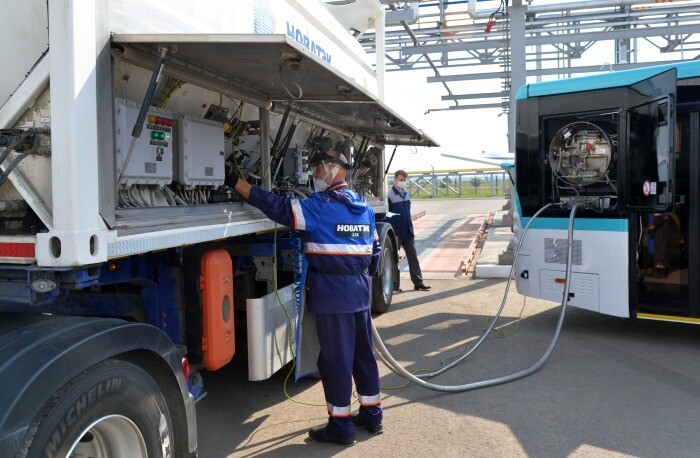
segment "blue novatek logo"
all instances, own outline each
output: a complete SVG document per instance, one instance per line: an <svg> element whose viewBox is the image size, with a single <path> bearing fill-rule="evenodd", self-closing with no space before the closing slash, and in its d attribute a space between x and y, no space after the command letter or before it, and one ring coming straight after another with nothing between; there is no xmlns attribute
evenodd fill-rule
<svg viewBox="0 0 700 458"><path fill-rule="evenodd" d="M304 33L288 21L286 22L287 28L287 35L299 43L329 64L331 63L331 54L327 52L324 48L310 38L309 35Z"/></svg>

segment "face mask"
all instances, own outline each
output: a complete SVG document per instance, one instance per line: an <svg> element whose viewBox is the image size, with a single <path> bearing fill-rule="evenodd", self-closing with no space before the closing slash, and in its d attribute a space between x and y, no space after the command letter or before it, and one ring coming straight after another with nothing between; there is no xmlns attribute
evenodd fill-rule
<svg viewBox="0 0 700 458"><path fill-rule="evenodd" d="M395 186L400 189L403 189L405 186L406 182L403 180L399 181L397 181L395 182Z"/></svg>
<svg viewBox="0 0 700 458"><path fill-rule="evenodd" d="M324 191L328 188L328 184L326 183L324 179L320 178L313 177L314 189L318 192Z"/></svg>
<svg viewBox="0 0 700 458"><path fill-rule="evenodd" d="M325 181L327 177L331 175L331 174L335 168L336 167L334 167L329 170L326 164L323 164L324 167L327 172L325 176L323 178L313 177L314 188L317 192L321 192L327 189L329 185Z"/></svg>

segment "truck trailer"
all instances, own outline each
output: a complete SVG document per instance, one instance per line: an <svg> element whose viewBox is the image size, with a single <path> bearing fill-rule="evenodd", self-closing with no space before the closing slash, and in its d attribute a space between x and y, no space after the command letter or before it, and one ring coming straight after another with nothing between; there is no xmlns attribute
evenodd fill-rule
<svg viewBox="0 0 700 458"><path fill-rule="evenodd" d="M305 199L309 194L309 158L332 147L346 155L352 165L349 182L374 207L382 249L379 273L373 280L373 310L386 312L399 281L396 238L387 219L386 145L436 146L435 141L410 124L382 101L384 9L376 0L340 5L315 0L161 1L151 0L2 0L3 21L0 30L0 226L0 373L6 388L0 392L0 456L197 456L195 402L206 393L201 373L220 369L242 354L235 341L247 348L249 380L264 380L293 359L296 319L303 304L306 265L299 233L278 226L240 198L226 182L234 171L255 184L290 198ZM371 61L356 39L369 27L377 30L377 61Z"/></svg>

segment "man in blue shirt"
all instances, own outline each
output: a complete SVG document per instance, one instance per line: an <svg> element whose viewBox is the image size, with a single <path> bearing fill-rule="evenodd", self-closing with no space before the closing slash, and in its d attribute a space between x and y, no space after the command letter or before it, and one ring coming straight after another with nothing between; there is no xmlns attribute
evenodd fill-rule
<svg viewBox="0 0 700 458"><path fill-rule="evenodd" d="M317 192L303 200L285 198L251 185L234 177L232 185L250 204L260 209L271 219L290 228L302 231L304 250L309 266L309 276L307 286L307 311L316 315L316 325L320 348L318 367L322 380L329 417L327 425L310 429L309 437L316 442L351 445L355 444L355 427L361 427L373 434L383 433L380 386L377 363L373 353L370 307L371 297L371 276L376 273L381 249L376 229L373 209L363 198L348 188L345 178L350 166L343 155L331 150L312 159L314 185ZM352 381L354 377L360 404L359 412L353 415L351 411Z"/></svg>
<svg viewBox="0 0 700 458"><path fill-rule="evenodd" d="M415 246L415 241L414 230L412 220L410 195L405 188L407 177L407 173L403 170L395 171L394 184L388 193L389 208L389 212L396 214L389 219L399 240L399 247L403 247L409 266L410 277L414 285L414 290L426 291L432 288L424 284L421 270Z"/></svg>

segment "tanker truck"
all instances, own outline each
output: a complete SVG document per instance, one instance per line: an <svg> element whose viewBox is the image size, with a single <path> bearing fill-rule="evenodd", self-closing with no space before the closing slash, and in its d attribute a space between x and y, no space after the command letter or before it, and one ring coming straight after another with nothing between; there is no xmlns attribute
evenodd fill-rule
<svg viewBox="0 0 700 458"><path fill-rule="evenodd" d="M6 386L0 393L0 456L197 456L195 402L207 392L201 374L221 369L236 358L247 357L249 380L264 380L294 359L295 324L303 302L306 265L299 233L277 225L240 198L226 182L234 171L256 185L290 198L305 199L310 193L309 158L328 147L344 152L352 166L348 181L374 208L383 249L379 272L373 280L373 310L386 312L398 283L396 238L387 219L385 148L389 145L437 145L382 101L384 9L374 0L337 5L316 0L163 1L149 0L2 0L0 107L0 375ZM369 58L356 39L369 27L378 31L378 60Z"/></svg>

